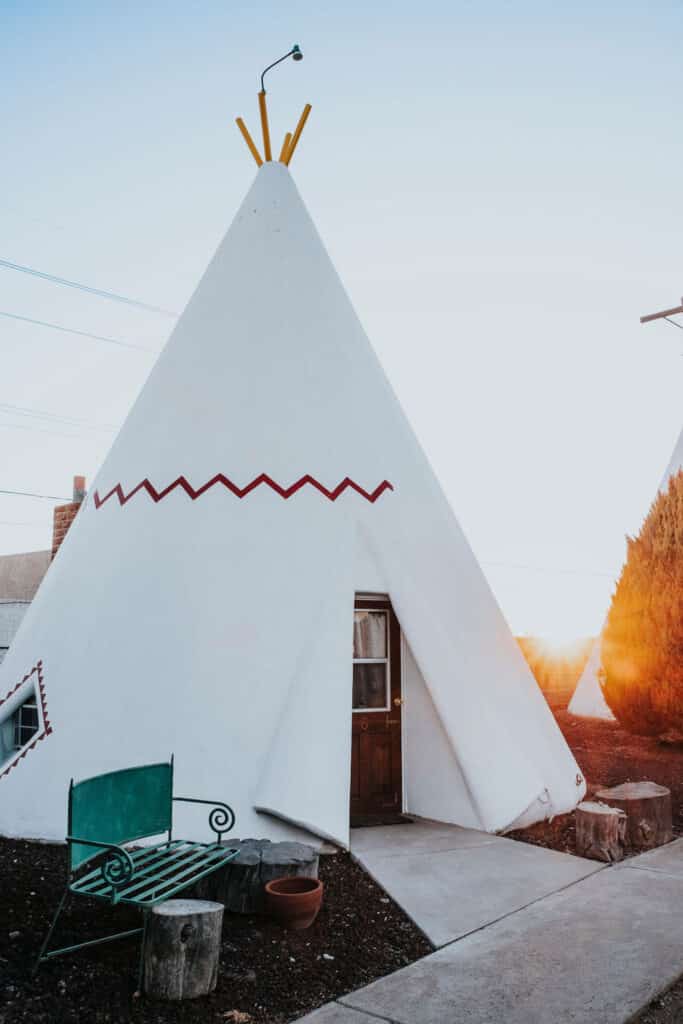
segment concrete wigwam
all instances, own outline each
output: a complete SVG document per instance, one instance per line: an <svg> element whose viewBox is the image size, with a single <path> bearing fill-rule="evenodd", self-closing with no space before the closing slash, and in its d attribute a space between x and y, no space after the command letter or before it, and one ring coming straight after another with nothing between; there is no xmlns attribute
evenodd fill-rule
<svg viewBox="0 0 683 1024"><path fill-rule="evenodd" d="M68 780L174 756L178 790L225 798L236 810L238 834L280 838L306 831L348 845L351 785L382 806L496 832L572 810L586 786L351 306L285 163L266 160L130 413L13 644L0 675L0 730L12 730L20 707L34 694L39 721L18 749L6 741L0 769L0 833L63 838ZM205 819L191 807L178 823L178 834L204 836ZM390 672L401 694L388 689Z"/></svg>

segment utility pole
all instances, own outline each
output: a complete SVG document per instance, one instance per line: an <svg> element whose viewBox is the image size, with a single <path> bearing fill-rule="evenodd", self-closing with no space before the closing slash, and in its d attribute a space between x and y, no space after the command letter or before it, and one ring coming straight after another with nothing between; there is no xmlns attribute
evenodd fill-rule
<svg viewBox="0 0 683 1024"><path fill-rule="evenodd" d="M683 325L670 318L677 314L683 314L683 304L677 307L654 313L645 315L640 317L640 323L642 324L660 319L664 319L678 328L683 329Z"/></svg>

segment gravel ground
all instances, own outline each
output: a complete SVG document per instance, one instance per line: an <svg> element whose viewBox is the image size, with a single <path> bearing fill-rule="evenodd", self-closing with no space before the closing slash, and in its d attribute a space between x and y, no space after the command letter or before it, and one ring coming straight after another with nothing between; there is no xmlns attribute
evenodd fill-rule
<svg viewBox="0 0 683 1024"><path fill-rule="evenodd" d="M679 981L667 992L657 999L653 1001L644 1013L638 1017L639 1024L680 1024L683 1019L683 981Z"/></svg>
<svg viewBox="0 0 683 1024"><path fill-rule="evenodd" d="M225 1021L242 1024L284 1024L323 1004L432 952L430 944L397 907L346 854L321 859L321 876L326 886L324 905L314 926L305 932L286 932L264 918L226 915L217 993L204 999L176 1004L134 998L138 946L134 940L101 947L57 960L42 967L35 981L29 971L65 882L65 848L58 846L0 839L0 869L3 914L0 923L0 1024L42 1024L138 1022L142 1024L192 1024ZM554 706L553 712L588 782L589 792L600 786L649 779L671 788L675 833L683 836L683 748L628 734L616 724L573 718L563 706ZM126 908L114 908L75 898L63 917L57 941L62 944L139 925L139 917ZM575 850L574 815L566 815L512 834L513 838L574 854ZM650 1005L640 1019L641 1024L681 1024L683 1020L683 979Z"/></svg>
<svg viewBox="0 0 683 1024"><path fill-rule="evenodd" d="M597 787L617 785L624 782L649 780L670 788L672 797L673 828L675 836L683 835L683 745L663 744L655 738L632 736L615 723L577 718L569 714L565 707L552 707L555 717L587 781L589 796ZM509 834L511 838L575 854L575 836L574 813Z"/></svg>
<svg viewBox="0 0 683 1024"><path fill-rule="evenodd" d="M125 940L60 958L41 967L35 980L30 975L32 963L64 886L66 855L63 846L0 839L0 877L2 881L2 916L0 926L0 1024L42 1024L139 1022L143 1024L212 1024L223 1020L241 1024L283 1024L338 996L385 975L433 951L431 945L381 889L344 853L321 858L320 876L325 886L323 906L314 926L303 932L288 932L262 917L226 915L217 991L209 997L175 1004L134 997L138 949L137 940ZM75 897L62 917L55 940L59 946L139 925L140 916L126 907L115 908Z"/></svg>

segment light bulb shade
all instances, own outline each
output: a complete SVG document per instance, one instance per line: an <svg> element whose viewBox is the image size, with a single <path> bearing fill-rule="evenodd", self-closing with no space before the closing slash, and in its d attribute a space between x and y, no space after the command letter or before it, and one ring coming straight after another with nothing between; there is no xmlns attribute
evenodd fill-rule
<svg viewBox="0 0 683 1024"><path fill-rule="evenodd" d="M294 61L299 61L303 59L303 54L298 45L299 44L294 44L292 51L292 57Z"/></svg>

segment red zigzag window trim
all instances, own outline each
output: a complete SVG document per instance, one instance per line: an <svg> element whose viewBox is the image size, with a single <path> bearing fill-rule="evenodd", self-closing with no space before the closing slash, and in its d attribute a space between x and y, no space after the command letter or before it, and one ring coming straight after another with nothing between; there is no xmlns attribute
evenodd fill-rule
<svg viewBox="0 0 683 1024"><path fill-rule="evenodd" d="M387 490L394 490L393 486L386 478L372 492L368 492L347 476L331 491L312 476L307 474L288 487L283 487L266 474L261 474L243 488L239 487L222 473L215 476L198 489L193 488L183 474L161 491L157 490L147 478L142 481L127 494L119 483L101 498L97 489L94 493L94 508L98 509L113 496L117 498L122 507L143 489L156 504L177 488L181 488L194 501L215 485L221 485L240 499L244 498L259 486L267 485L284 499L288 499L306 485L310 485L331 501L335 501L346 489L352 489L372 504Z"/></svg>
<svg viewBox="0 0 683 1024"><path fill-rule="evenodd" d="M37 687L41 704L43 723L44 727L42 732L35 736L32 742L23 750L0 772L0 779L8 774L38 743L52 733L52 728L48 716L45 689L43 677L43 663L40 659L29 673L6 694L0 701L0 707L35 674L37 674Z"/></svg>

